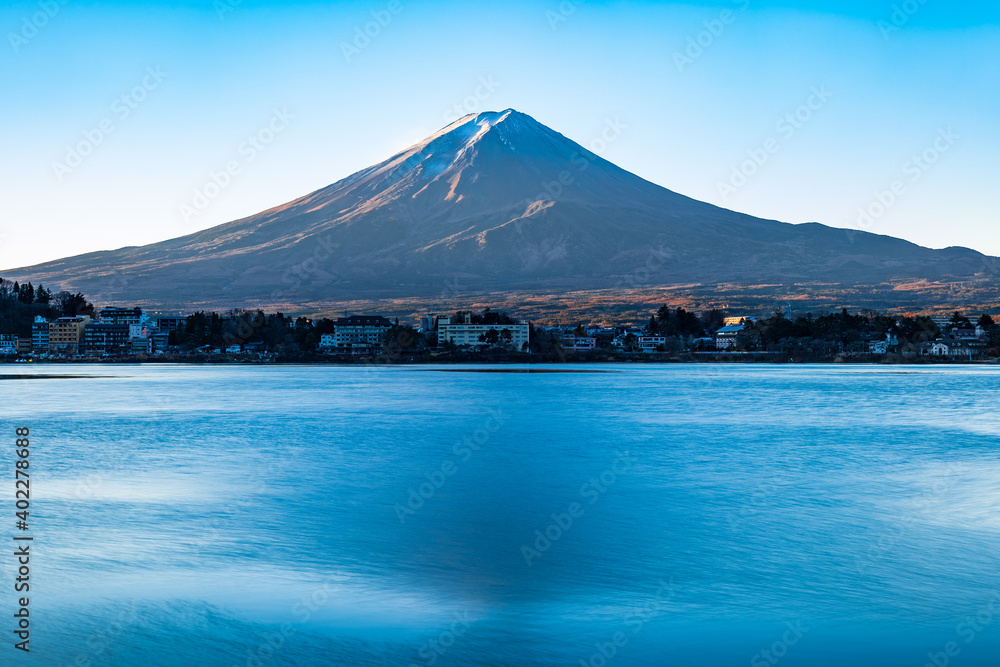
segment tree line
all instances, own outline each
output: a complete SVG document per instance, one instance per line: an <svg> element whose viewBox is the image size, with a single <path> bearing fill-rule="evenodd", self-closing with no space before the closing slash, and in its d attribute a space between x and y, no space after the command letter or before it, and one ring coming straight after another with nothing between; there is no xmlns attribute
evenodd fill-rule
<svg viewBox="0 0 1000 667"><path fill-rule="evenodd" d="M20 337L31 337L31 324L37 316L53 319L65 316L94 315L94 307L82 293L72 293L64 290L54 294L40 283L36 288L31 282L21 283L0 278L0 332L14 334Z"/></svg>

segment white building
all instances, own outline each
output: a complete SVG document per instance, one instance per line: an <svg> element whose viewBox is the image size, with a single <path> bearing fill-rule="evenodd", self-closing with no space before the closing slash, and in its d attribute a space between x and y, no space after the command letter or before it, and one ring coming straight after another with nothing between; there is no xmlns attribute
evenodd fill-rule
<svg viewBox="0 0 1000 667"><path fill-rule="evenodd" d="M331 349L335 347L335 338L334 334L330 333L321 334L319 346L322 349Z"/></svg>
<svg viewBox="0 0 1000 667"><path fill-rule="evenodd" d="M333 347L339 351L357 353L378 350L381 346L385 332L393 326L393 322L383 316L375 316L363 315L338 318L335 324L334 343Z"/></svg>
<svg viewBox="0 0 1000 667"><path fill-rule="evenodd" d="M500 334L502 340L504 330L510 332L510 342L513 349L520 350L529 343L529 325L524 322L513 324L472 324L470 313L466 313L461 316L461 321L451 316L438 316L438 346L446 342L450 342L458 346L464 346L477 347L485 344L479 339L489 331L494 330Z"/></svg>
<svg viewBox="0 0 1000 667"><path fill-rule="evenodd" d="M643 335L638 337L638 347L641 352L648 353L652 353L658 351L658 348L666 344L666 336L654 335Z"/></svg>
<svg viewBox="0 0 1000 667"><path fill-rule="evenodd" d="M745 329L743 323L739 324L728 325L721 328L715 334L716 348L720 350L729 349L736 346L736 336Z"/></svg>
<svg viewBox="0 0 1000 667"><path fill-rule="evenodd" d="M972 357L981 354L985 349L985 344L977 341L971 341L949 340L938 340L928 344L925 343L921 353L933 356L950 357Z"/></svg>
<svg viewBox="0 0 1000 667"><path fill-rule="evenodd" d="M884 340L875 340L869 342L869 352L873 354L886 354L891 349L898 346L898 337L888 332Z"/></svg>

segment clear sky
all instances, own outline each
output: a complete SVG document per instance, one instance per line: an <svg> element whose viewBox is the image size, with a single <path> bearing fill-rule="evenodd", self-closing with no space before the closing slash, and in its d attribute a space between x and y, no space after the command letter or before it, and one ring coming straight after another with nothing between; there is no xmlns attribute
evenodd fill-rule
<svg viewBox="0 0 1000 667"><path fill-rule="evenodd" d="M417 141L464 112L516 108L648 180L693 197L766 218L867 229L934 247L964 245L1000 256L1000 219L997 202L1000 146L1000 7L996 2L727 0L685 3L552 1L444 2L410 0L320 3L249 0L200 0L129 2L79 0L6 1L0 11L0 116L4 120L0 137L0 267L8 268L93 250L156 242L246 216L330 184Z"/></svg>

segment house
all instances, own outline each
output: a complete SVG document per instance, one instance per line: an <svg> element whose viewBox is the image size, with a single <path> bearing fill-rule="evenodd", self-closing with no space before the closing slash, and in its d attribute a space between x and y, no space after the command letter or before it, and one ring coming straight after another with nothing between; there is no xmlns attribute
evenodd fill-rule
<svg viewBox="0 0 1000 667"><path fill-rule="evenodd" d="M562 349L569 351L587 351L596 349L596 338L589 336L578 336L570 334L562 336L561 341Z"/></svg>
<svg viewBox="0 0 1000 667"><path fill-rule="evenodd" d="M879 339L875 337L870 338L867 343L869 353L874 354L886 354L891 350L898 347L899 343L898 338L895 334L887 333L883 339Z"/></svg>
<svg viewBox="0 0 1000 667"><path fill-rule="evenodd" d="M59 318L49 323L48 340L48 349L54 352L61 353L77 354L80 350L80 345L86 325L91 322L90 316L73 316Z"/></svg>
<svg viewBox="0 0 1000 667"><path fill-rule="evenodd" d="M652 353L662 349L666 342L666 336L656 335L642 335L638 337L638 347L641 352L648 353Z"/></svg>
<svg viewBox="0 0 1000 667"><path fill-rule="evenodd" d="M363 315L338 318L335 323L334 340L333 348L338 351L357 353L365 353L381 348L383 337L386 331L393 326L393 322L383 316Z"/></svg>
<svg viewBox="0 0 1000 667"><path fill-rule="evenodd" d="M752 316L738 316L734 317L727 317L723 319L723 327L729 326L753 324L757 321L757 318Z"/></svg>
<svg viewBox="0 0 1000 667"><path fill-rule="evenodd" d="M634 338L633 343L637 347L639 336L644 335L641 330L633 328L624 328L614 338L611 345L616 349L622 351L631 351L628 343L630 335Z"/></svg>
<svg viewBox="0 0 1000 667"><path fill-rule="evenodd" d="M265 351L265 346L264 342L260 341L252 341L244 344L243 348L245 353L263 354Z"/></svg>
<svg viewBox="0 0 1000 667"><path fill-rule="evenodd" d="M492 330L499 332L502 338L504 331L508 331L510 335L510 343L513 348L519 350L529 343L529 325L523 321L512 324L472 324L470 313L463 313L460 317L444 316L438 316L438 345L449 342L459 346L467 346L476 347L485 344L479 338Z"/></svg>
<svg viewBox="0 0 1000 667"><path fill-rule="evenodd" d="M744 330L745 326L743 323L737 323L724 326L716 331L715 338L716 348L720 350L730 349L736 346L736 337Z"/></svg>
<svg viewBox="0 0 1000 667"><path fill-rule="evenodd" d="M228 345L225 349L226 354L238 354L242 353L243 349L241 344L234 344Z"/></svg>
<svg viewBox="0 0 1000 667"><path fill-rule="evenodd" d="M987 336L986 331L980 326L978 325L974 328L955 328L951 330L950 337L957 340L966 340L970 341L981 340Z"/></svg>
<svg viewBox="0 0 1000 667"><path fill-rule="evenodd" d="M325 333L320 336L319 348L322 350L329 350L335 348L335 338L334 334L330 333Z"/></svg>
<svg viewBox="0 0 1000 667"><path fill-rule="evenodd" d="M930 356L954 358L970 358L982 354L986 347L984 343L977 341L972 341L945 339L941 339L921 345L920 354Z"/></svg>

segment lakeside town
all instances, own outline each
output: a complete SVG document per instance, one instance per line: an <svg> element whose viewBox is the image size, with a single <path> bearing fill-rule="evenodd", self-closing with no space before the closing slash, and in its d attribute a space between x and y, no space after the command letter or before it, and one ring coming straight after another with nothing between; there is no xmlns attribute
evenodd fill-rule
<svg viewBox="0 0 1000 667"><path fill-rule="evenodd" d="M1000 360L1000 316L954 314L946 319L913 314L889 315L871 311L806 314L789 317L780 309L767 316L711 310L701 314L663 305L644 323L582 323L569 327L549 327L491 310L422 315L417 322L402 322L374 313L315 320L253 310L231 310L225 313L162 314L134 306L95 307L81 293L52 293L43 287L0 280L0 359L7 361L173 361L186 362L239 361L327 361L342 362L511 361L532 362L644 360L703 361L756 360L779 361L885 361L889 362L994 361Z"/></svg>

